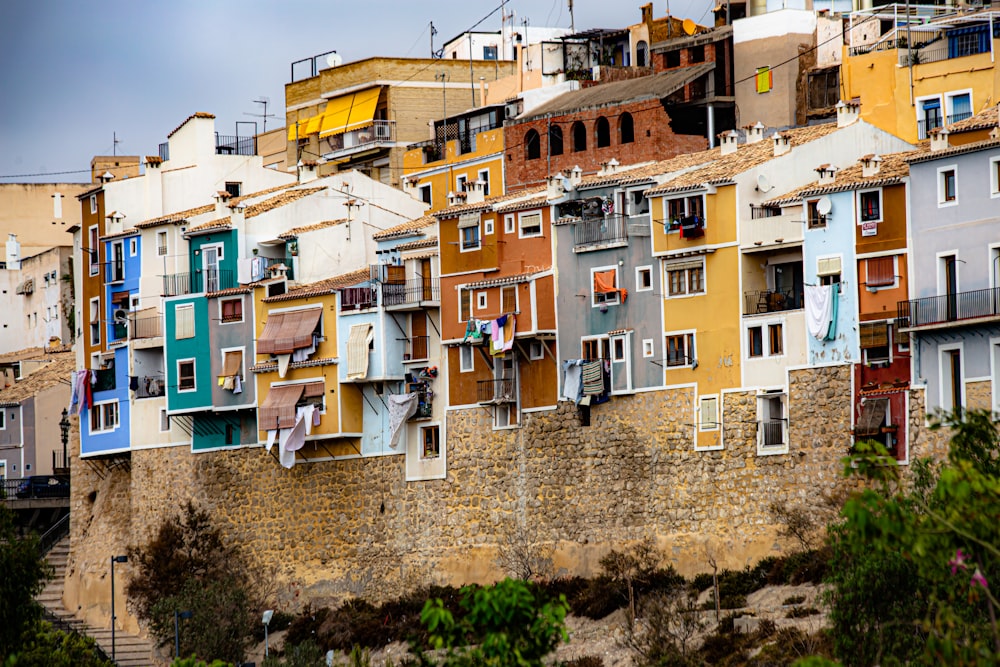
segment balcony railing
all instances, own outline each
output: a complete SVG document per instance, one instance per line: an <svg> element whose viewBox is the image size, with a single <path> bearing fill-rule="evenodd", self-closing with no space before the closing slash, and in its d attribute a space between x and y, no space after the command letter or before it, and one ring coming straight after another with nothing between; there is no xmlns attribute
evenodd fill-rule
<svg viewBox="0 0 1000 667"><path fill-rule="evenodd" d="M329 147L328 152L324 157L328 158L341 157L370 148L385 144L395 143L395 121L375 120L368 126L329 137Z"/></svg>
<svg viewBox="0 0 1000 667"><path fill-rule="evenodd" d="M227 136L216 133L215 138L215 153L221 155L234 155L249 156L256 155L256 137L252 136Z"/></svg>
<svg viewBox="0 0 1000 667"><path fill-rule="evenodd" d="M784 439L785 423L785 419L770 419L758 421L759 435L759 444L763 447L779 447L785 444Z"/></svg>
<svg viewBox="0 0 1000 667"><path fill-rule="evenodd" d="M1000 287L929 297L907 301L900 301L897 306L898 327L910 328L954 322L959 323L966 320L982 318L1000 318Z"/></svg>
<svg viewBox="0 0 1000 667"><path fill-rule="evenodd" d="M624 216L616 214L601 218L585 219L574 225L574 242L576 247L607 244L627 241L627 225Z"/></svg>
<svg viewBox="0 0 1000 667"><path fill-rule="evenodd" d="M435 278L431 279L418 278L407 280L402 283L382 283L383 305L387 307L391 306L418 305L423 302L440 302L440 280Z"/></svg>
<svg viewBox="0 0 1000 667"><path fill-rule="evenodd" d="M746 248L752 246L766 246L803 240L803 224L800 213L787 214L753 219L741 228L747 231L746 238L742 245Z"/></svg>
<svg viewBox="0 0 1000 667"><path fill-rule="evenodd" d="M136 392L136 398L160 397L165 395L165 380L163 375L156 376L138 376L138 386Z"/></svg>
<svg viewBox="0 0 1000 667"><path fill-rule="evenodd" d="M515 384L513 379L495 379L491 380L481 380L477 382L477 403L510 403L516 401L515 388Z"/></svg>
<svg viewBox="0 0 1000 667"><path fill-rule="evenodd" d="M101 369L93 371L95 378L92 387L92 391L107 391L116 389L115 368Z"/></svg>
<svg viewBox="0 0 1000 667"><path fill-rule="evenodd" d="M200 269L191 272L167 275L163 275L163 296L174 296L204 292L212 292L236 287L234 271L226 269L214 269L204 270Z"/></svg>
<svg viewBox="0 0 1000 667"><path fill-rule="evenodd" d="M103 262L104 270L104 279L106 283L112 283L123 282L125 279L124 260L120 260L116 261Z"/></svg>
<svg viewBox="0 0 1000 667"><path fill-rule="evenodd" d="M360 310L375 307L377 304L377 292L375 288L371 286L364 287L350 287L341 289L341 311Z"/></svg>
<svg viewBox="0 0 1000 667"><path fill-rule="evenodd" d="M913 50L907 50L904 43L900 45L898 60L899 66L907 66L912 53L912 64L916 65L975 55L990 52L989 38L981 41L973 34L957 37L952 40L944 39L936 39L930 42L914 46Z"/></svg>
<svg viewBox="0 0 1000 667"><path fill-rule="evenodd" d="M128 337L128 326L126 321L114 321L111 326L109 344L124 343Z"/></svg>
<svg viewBox="0 0 1000 667"><path fill-rule="evenodd" d="M405 351L403 354L403 361L424 360L428 359L430 336L412 336L408 339L404 339Z"/></svg>
<svg viewBox="0 0 1000 667"><path fill-rule="evenodd" d="M151 317L130 317L129 332L130 339L139 339L152 338L162 336L162 322L159 316Z"/></svg>
<svg viewBox="0 0 1000 667"><path fill-rule="evenodd" d="M752 290L744 293L744 315L763 313L778 312L802 308L800 292L795 290L780 291L764 290Z"/></svg>
<svg viewBox="0 0 1000 667"><path fill-rule="evenodd" d="M281 257L277 258L269 257L262 257L265 261L265 275L270 275L269 270L276 265L283 264L287 267L287 271L286 275L289 280L294 280L293 261L293 257Z"/></svg>

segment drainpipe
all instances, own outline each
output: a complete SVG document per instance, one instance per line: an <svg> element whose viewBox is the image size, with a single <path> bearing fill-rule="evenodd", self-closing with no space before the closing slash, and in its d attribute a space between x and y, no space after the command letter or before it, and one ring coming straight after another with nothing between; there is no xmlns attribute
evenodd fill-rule
<svg viewBox="0 0 1000 667"><path fill-rule="evenodd" d="M911 21L910 10L910 2L907 0L906 5L907 23L906 27L907 41L908 64L909 74L909 82L910 104L912 108L915 104L914 97L912 43L910 25Z"/></svg>

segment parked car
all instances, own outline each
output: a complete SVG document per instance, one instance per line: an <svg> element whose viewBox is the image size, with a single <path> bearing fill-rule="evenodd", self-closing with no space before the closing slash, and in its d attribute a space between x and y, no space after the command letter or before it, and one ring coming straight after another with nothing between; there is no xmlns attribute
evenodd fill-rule
<svg viewBox="0 0 1000 667"><path fill-rule="evenodd" d="M70 484L68 479L64 477L48 475L30 476L23 480L16 491L16 497L21 498L51 498L70 497Z"/></svg>

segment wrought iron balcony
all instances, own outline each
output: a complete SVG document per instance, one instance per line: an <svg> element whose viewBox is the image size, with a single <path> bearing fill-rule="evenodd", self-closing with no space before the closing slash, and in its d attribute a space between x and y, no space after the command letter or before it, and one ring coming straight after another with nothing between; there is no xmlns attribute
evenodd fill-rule
<svg viewBox="0 0 1000 667"><path fill-rule="evenodd" d="M204 292L212 292L236 287L234 271L226 269L211 269L207 270L200 269L184 273L163 275L163 296L174 296Z"/></svg>
<svg viewBox="0 0 1000 667"><path fill-rule="evenodd" d="M227 136L216 133L215 138L215 153L221 155L234 155L249 156L256 155L256 137L252 136Z"/></svg>
<svg viewBox="0 0 1000 667"><path fill-rule="evenodd" d="M123 282L125 279L125 275L124 260L103 262L104 274L104 279L105 283L114 283Z"/></svg>
<svg viewBox="0 0 1000 667"><path fill-rule="evenodd" d="M782 419L767 419L758 422L758 442L761 447L779 447L785 444L784 436L786 420Z"/></svg>
<svg viewBox="0 0 1000 667"><path fill-rule="evenodd" d="M744 293L744 315L786 311L802 308L800 290L775 291L769 290L752 290Z"/></svg>
<svg viewBox="0 0 1000 667"><path fill-rule="evenodd" d="M374 120L371 125L332 136L328 138L328 148L323 158L330 159L345 157L358 152L395 143L395 121L379 120Z"/></svg>
<svg viewBox="0 0 1000 667"><path fill-rule="evenodd" d="M587 246L599 246L627 242L627 225L625 217L619 214L614 214L606 217L585 219L574 224L574 243L576 249Z"/></svg>
<svg viewBox="0 0 1000 667"><path fill-rule="evenodd" d="M477 382L477 402L481 404L490 404L511 403L516 402L515 384L514 379L506 379L481 380Z"/></svg>
<svg viewBox="0 0 1000 667"><path fill-rule="evenodd" d="M897 326L901 328L917 328L934 325L942 325L952 323L959 325L975 320L1000 318L1000 287L999 287L936 296L897 302Z"/></svg>
<svg viewBox="0 0 1000 667"><path fill-rule="evenodd" d="M340 308L341 312L371 308L377 306L377 292L374 286L367 286L363 287L349 287L341 289L341 303Z"/></svg>
<svg viewBox="0 0 1000 667"><path fill-rule="evenodd" d="M440 302L440 280L436 278L417 278L404 281L406 282L386 283L382 284L383 305L387 307L418 307L428 302Z"/></svg>

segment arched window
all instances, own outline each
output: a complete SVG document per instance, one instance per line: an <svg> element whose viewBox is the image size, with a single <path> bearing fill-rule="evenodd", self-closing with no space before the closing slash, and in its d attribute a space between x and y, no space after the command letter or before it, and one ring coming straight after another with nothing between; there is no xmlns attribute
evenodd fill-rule
<svg viewBox="0 0 1000 667"><path fill-rule="evenodd" d="M598 148L611 146L610 127L608 120L602 116L597 119L595 126L596 143Z"/></svg>
<svg viewBox="0 0 1000 667"><path fill-rule="evenodd" d="M532 129L526 133L524 141L525 149L525 154L526 160L532 160L540 158L540 139L539 134L536 130Z"/></svg>
<svg viewBox="0 0 1000 667"><path fill-rule="evenodd" d="M621 144L632 143L634 140L634 127L633 118L630 113L626 112L619 115L618 124L619 139Z"/></svg>
<svg viewBox="0 0 1000 667"><path fill-rule="evenodd" d="M551 125L548 132L549 151L549 155L554 156L563 155L563 136L561 127L557 125Z"/></svg>
<svg viewBox="0 0 1000 667"><path fill-rule="evenodd" d="M578 121L573 124L571 129L573 145L573 152L579 152L586 151L587 147L587 134L586 129L583 123Z"/></svg>
<svg viewBox="0 0 1000 667"><path fill-rule="evenodd" d="M636 45L636 67L646 67L649 65L648 52L648 45L646 41L640 40Z"/></svg>

